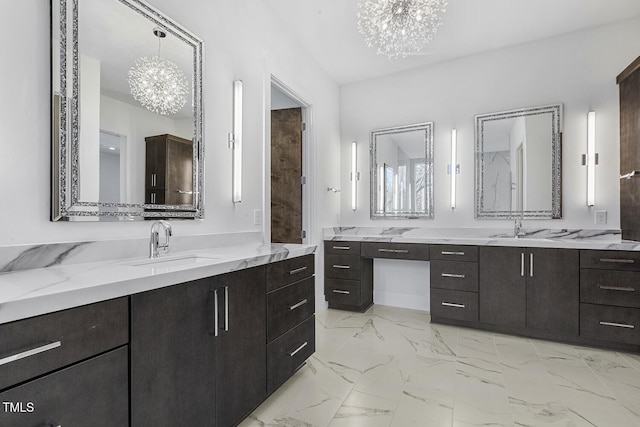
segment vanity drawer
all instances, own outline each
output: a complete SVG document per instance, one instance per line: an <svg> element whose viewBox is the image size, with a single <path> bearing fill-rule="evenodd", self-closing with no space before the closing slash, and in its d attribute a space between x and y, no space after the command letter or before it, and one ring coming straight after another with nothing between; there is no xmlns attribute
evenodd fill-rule
<svg viewBox="0 0 640 427"><path fill-rule="evenodd" d="M314 275L315 261L313 254L303 256L284 260L269 264L267 267L267 292Z"/></svg>
<svg viewBox="0 0 640 427"><path fill-rule="evenodd" d="M297 325L315 313L315 306L314 277L311 277L290 285L267 294L267 342L271 341Z"/></svg>
<svg viewBox="0 0 640 427"><path fill-rule="evenodd" d="M359 255L343 255L327 254L325 257L325 278L336 278L343 279L360 280L360 275L361 259Z"/></svg>
<svg viewBox="0 0 640 427"><path fill-rule="evenodd" d="M461 291L437 289L431 289L431 298L430 302L431 308L431 316L458 320L478 322L478 293Z"/></svg>
<svg viewBox="0 0 640 427"><path fill-rule="evenodd" d="M580 335L587 338L632 344L640 344L640 309L619 307L603 305L585 304L580 304Z"/></svg>
<svg viewBox="0 0 640 427"><path fill-rule="evenodd" d="M608 270L582 269L580 273L580 298L581 302L597 304L602 304L636 308L640 308L640 272Z"/></svg>
<svg viewBox="0 0 640 427"><path fill-rule="evenodd" d="M271 394L282 384L294 374L302 365L315 351L315 317L313 316L304 322L280 337L274 341L267 345L267 394Z"/></svg>
<svg viewBox="0 0 640 427"><path fill-rule="evenodd" d="M362 257L373 258L386 258L412 260L429 260L429 244L398 243L378 242L363 242L361 248L361 253Z"/></svg>
<svg viewBox="0 0 640 427"><path fill-rule="evenodd" d="M467 261L476 262L478 261L478 246L452 245L430 245L430 256L431 260Z"/></svg>
<svg viewBox="0 0 640 427"><path fill-rule="evenodd" d="M580 250L580 268L590 268L614 270L640 271L640 251L616 251Z"/></svg>
<svg viewBox="0 0 640 427"><path fill-rule="evenodd" d="M325 253L328 254L357 255L360 256L361 242L333 241L325 241L324 243Z"/></svg>
<svg viewBox="0 0 640 427"><path fill-rule="evenodd" d="M431 261L430 272L430 284L431 288L448 289L461 291L478 292L478 263L472 262L448 261L437 260Z"/></svg>
<svg viewBox="0 0 640 427"><path fill-rule="evenodd" d="M0 325L0 390L8 387L125 344L128 342L129 319L128 298L121 298L17 321Z"/></svg>
<svg viewBox="0 0 640 427"><path fill-rule="evenodd" d="M361 304L361 283L360 281L325 278L325 298L330 304L347 305L357 306Z"/></svg>

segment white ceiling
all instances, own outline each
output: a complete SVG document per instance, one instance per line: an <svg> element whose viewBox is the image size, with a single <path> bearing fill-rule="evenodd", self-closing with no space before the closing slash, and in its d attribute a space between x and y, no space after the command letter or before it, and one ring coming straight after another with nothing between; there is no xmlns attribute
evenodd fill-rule
<svg viewBox="0 0 640 427"><path fill-rule="evenodd" d="M640 17L640 0L449 0L442 26L432 42L424 50L423 55L393 60L376 54L376 49L367 47L362 36L357 32L357 0L263 0L283 22L283 26L318 62L340 85L382 76L499 48L521 44L633 18Z"/></svg>

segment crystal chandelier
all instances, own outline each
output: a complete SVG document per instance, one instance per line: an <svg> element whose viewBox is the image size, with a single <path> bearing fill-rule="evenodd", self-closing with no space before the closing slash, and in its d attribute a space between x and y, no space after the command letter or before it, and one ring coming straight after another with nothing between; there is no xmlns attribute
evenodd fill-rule
<svg viewBox="0 0 640 427"><path fill-rule="evenodd" d="M148 110L161 115L175 114L185 105L188 91L188 83L181 69L174 63L160 56L160 39L166 37L166 33L159 28L155 28L153 32L158 38L158 55L147 57L142 57L136 60L135 65L129 70L128 79L132 96Z"/></svg>
<svg viewBox="0 0 640 427"><path fill-rule="evenodd" d="M423 46L431 40L441 25L441 14L446 12L447 0L359 0L357 17L359 31L364 35L366 43L370 47L377 46L377 53L386 55L390 58L406 57L410 55L419 53Z"/></svg>

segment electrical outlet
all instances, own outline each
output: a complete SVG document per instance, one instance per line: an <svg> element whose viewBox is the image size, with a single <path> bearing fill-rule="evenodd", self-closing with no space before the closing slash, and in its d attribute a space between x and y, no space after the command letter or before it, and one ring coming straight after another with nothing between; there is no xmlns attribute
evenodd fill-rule
<svg viewBox="0 0 640 427"><path fill-rule="evenodd" d="M607 211L605 210L597 210L599 211L595 211L595 224L598 225L602 225L607 224Z"/></svg>
<svg viewBox="0 0 640 427"><path fill-rule="evenodd" d="M262 213L261 209L254 209L254 225L261 225L262 223Z"/></svg>

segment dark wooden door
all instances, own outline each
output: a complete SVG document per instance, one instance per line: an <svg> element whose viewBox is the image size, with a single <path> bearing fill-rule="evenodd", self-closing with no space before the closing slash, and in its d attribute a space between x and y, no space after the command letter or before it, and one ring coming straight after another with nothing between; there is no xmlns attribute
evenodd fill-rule
<svg viewBox="0 0 640 427"><path fill-rule="evenodd" d="M533 331L550 332L552 336L556 334L577 336L579 329L579 250L539 248L529 248L527 258L527 328Z"/></svg>
<svg viewBox="0 0 640 427"><path fill-rule="evenodd" d="M272 110L271 115L271 225L272 243L302 243L302 112L301 108L290 108L292 109Z"/></svg>
<svg viewBox="0 0 640 427"><path fill-rule="evenodd" d="M216 419L218 427L236 425L243 417L247 415L266 398L266 268L262 266L219 276L217 287L219 307L219 331L216 340Z"/></svg>
<svg viewBox="0 0 640 427"><path fill-rule="evenodd" d="M131 333L130 337L131 391L131 419L133 427L152 426L215 426L215 353L213 329L214 310L213 301L213 279L202 279L186 283L133 295L131 299Z"/></svg>
<svg viewBox="0 0 640 427"><path fill-rule="evenodd" d="M14 408L1 408L0 413L0 426L15 427L52 426L84 426L107 427L129 425L128 396L128 352L126 346L99 356L0 393L0 401L6 404L13 404ZM32 404L31 411L28 403Z"/></svg>
<svg viewBox="0 0 640 427"><path fill-rule="evenodd" d="M526 324L526 283L525 270L526 252L525 248L509 247L480 247L479 252L479 318L480 322L518 328L524 328Z"/></svg>

